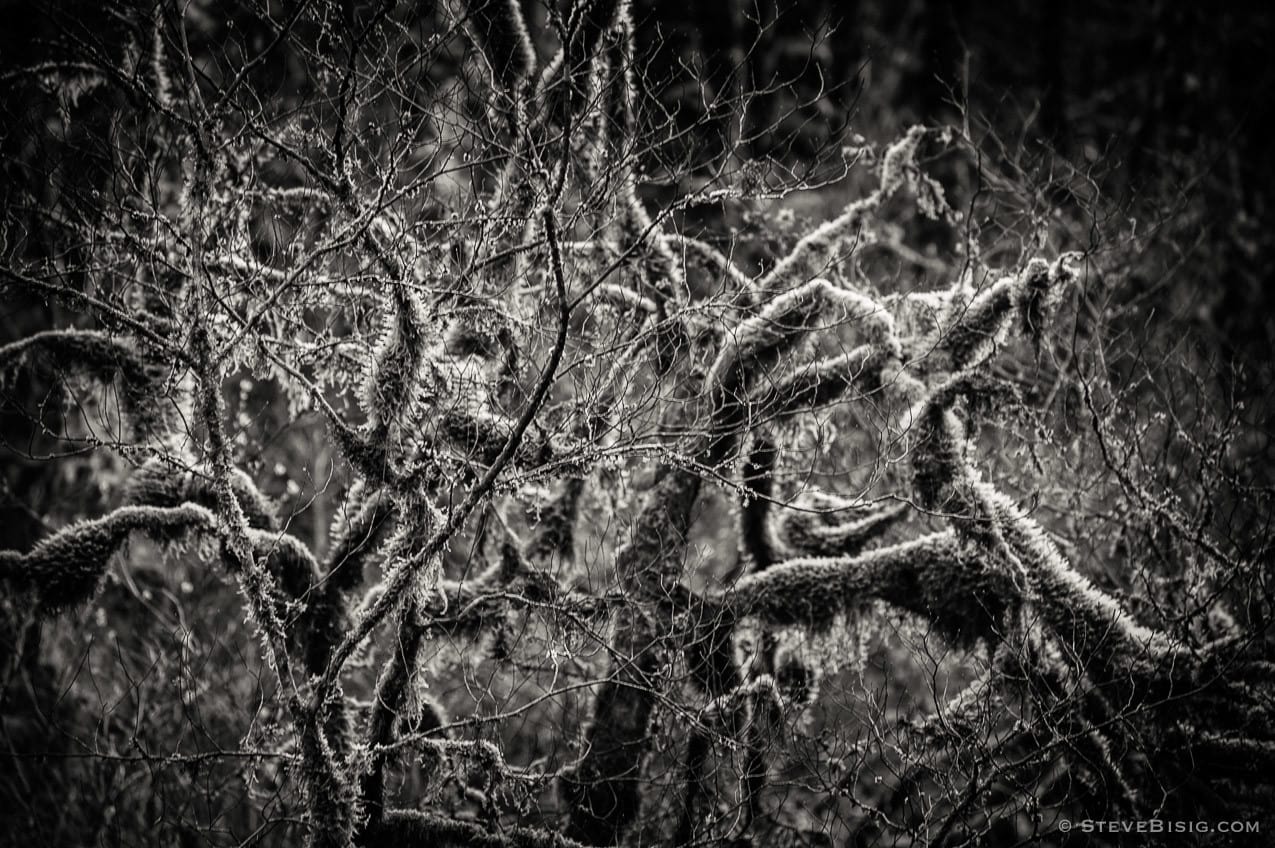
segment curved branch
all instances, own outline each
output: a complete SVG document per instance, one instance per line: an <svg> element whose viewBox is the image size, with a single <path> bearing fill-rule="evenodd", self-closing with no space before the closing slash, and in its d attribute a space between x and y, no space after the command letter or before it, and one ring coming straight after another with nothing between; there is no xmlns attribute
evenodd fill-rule
<svg viewBox="0 0 1275 848"><path fill-rule="evenodd" d="M464 3L468 17L467 30L477 45L492 75L493 83L503 86L505 93L517 96L536 68L536 53L519 2L515 0L468 0Z"/></svg>
<svg viewBox="0 0 1275 848"><path fill-rule="evenodd" d="M509 828L498 832L485 830L477 824L412 810L391 810L364 834L362 844L366 848L477 848L586 848L582 844L554 832L518 827Z"/></svg>
<svg viewBox="0 0 1275 848"><path fill-rule="evenodd" d="M51 369L83 373L107 385L119 375L121 409L129 426L140 433L161 435L169 431L173 410L162 390L167 374L166 368L145 358L131 345L100 331L72 329L38 332L0 348L0 379L20 361L37 361Z"/></svg>
<svg viewBox="0 0 1275 848"><path fill-rule="evenodd" d="M170 541L192 530L214 530L217 521L209 510L193 503L171 508L140 506L122 507L103 517L70 525L38 543L25 555L11 550L0 551L0 576L20 589L36 592L40 614L49 615L84 602L93 595L103 576L110 561L134 532L143 532L159 541Z"/></svg>
<svg viewBox="0 0 1275 848"><path fill-rule="evenodd" d="M214 482L208 475L195 470L184 470L172 466L161 457L152 457L132 472L124 486L123 500L126 505L165 507L175 507L188 502L194 503L215 511L218 497ZM265 530L276 530L280 527L274 505L257 487L250 476L239 468L231 468L230 484L244 512L250 527Z"/></svg>
<svg viewBox="0 0 1275 848"><path fill-rule="evenodd" d="M908 514L910 507L907 503L897 503L875 508L860 507L840 498L820 492L811 492L800 495L791 506L780 511L771 528L775 547L785 559L803 556L853 556Z"/></svg>
<svg viewBox="0 0 1275 848"><path fill-rule="evenodd" d="M923 126L913 126L904 136L889 147L883 157L878 188L866 197L849 204L839 216L824 223L801 239L791 251L769 272L757 280L749 291L755 300L776 291L801 285L816 276L825 272L846 241L856 235L870 213L874 212L905 184L908 170L915 167L914 159L920 143L926 132Z"/></svg>
<svg viewBox="0 0 1275 848"><path fill-rule="evenodd" d="M402 600L408 585L419 569L434 559L454 533L463 525L480 501L486 497L516 452L525 433L540 410L556 377L566 342L571 309L567 299L565 276L561 263L556 224L552 210L545 210L543 216L551 257L551 268L555 280L559 318L554 346L536 387L498 456L441 527L422 545L413 567L403 567L394 572L381 593L336 649L315 689L311 704L311 711L317 714L328 700L344 665L354 651Z"/></svg>
<svg viewBox="0 0 1275 848"><path fill-rule="evenodd" d="M154 331L152 327L130 316L122 310L94 297L72 289L27 276L8 267L0 266L0 274L13 282L32 290L38 291L45 297L51 296L66 299L93 310L97 318L108 326L124 327L156 347L156 349L184 364L193 364L193 360L188 351L178 347Z"/></svg>
<svg viewBox="0 0 1275 848"><path fill-rule="evenodd" d="M800 626L815 631L826 630L843 614L854 611L874 600L882 600L934 622L959 643L996 636L1006 610L1018 602L1004 569L962 542L954 533L947 532L872 551L856 557L807 558L781 562L764 571L743 577L734 587L709 598L733 619L751 617L776 627Z"/></svg>

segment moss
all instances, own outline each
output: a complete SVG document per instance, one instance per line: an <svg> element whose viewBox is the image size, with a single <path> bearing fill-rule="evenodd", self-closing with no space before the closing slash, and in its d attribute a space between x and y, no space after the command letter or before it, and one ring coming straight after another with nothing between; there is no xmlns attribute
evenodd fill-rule
<svg viewBox="0 0 1275 848"><path fill-rule="evenodd" d="M214 483L209 474L199 471L187 471L176 468L162 457L153 457L134 470L125 484L122 501L128 505L171 507L187 502L195 503L212 510L217 510L217 494ZM274 504L260 491L247 473L235 468L230 471L229 482L250 526L257 529L276 530L278 525Z"/></svg>
<svg viewBox="0 0 1275 848"><path fill-rule="evenodd" d="M1031 260L1019 274L1002 278L974 297L963 309L956 312L950 324L943 332L941 347L949 352L954 370L967 369L984 361L1003 340L1013 324L1014 311L1018 314L1020 332L1038 349L1049 313L1074 275L1071 264L1076 254L1063 254L1051 265L1038 258Z"/></svg>
<svg viewBox="0 0 1275 848"><path fill-rule="evenodd" d="M861 395L879 390L879 367L871 346L863 345L843 355L799 366L797 370L774 383L764 385L752 398L759 415L766 418L786 416L822 408L842 398L854 389Z"/></svg>
<svg viewBox="0 0 1275 848"><path fill-rule="evenodd" d="M450 718L445 708L435 699L417 687L415 694L417 701L408 712L402 729L406 733L422 736L447 733L443 730L450 722Z"/></svg>
<svg viewBox="0 0 1275 848"><path fill-rule="evenodd" d="M789 560L760 573L745 578L713 599L736 616L756 618L775 627L799 626L815 631L827 630L843 614L853 612L872 601L881 600L897 608L923 616L956 642L964 643L995 634L1007 609L1019 599L1003 569L992 557L967 547L954 533L943 533L850 557L813 558Z"/></svg>
<svg viewBox="0 0 1275 848"><path fill-rule="evenodd" d="M515 0L467 0L465 5L468 16L467 27L471 36L479 46L492 75L494 84L506 94L519 91L536 68L536 55L519 3Z"/></svg>
<svg viewBox="0 0 1275 848"><path fill-rule="evenodd" d="M53 614L86 601L92 597L100 583L112 558L125 544L132 533L139 532L164 540L196 530L208 531L215 528L216 522L212 512L193 503L173 508L146 507L142 506L122 507L101 518L74 524L39 542L26 554L9 551L0 552L0 575L21 591L33 591L38 598L38 607L41 614Z"/></svg>
<svg viewBox="0 0 1275 848"><path fill-rule="evenodd" d="M874 508L852 508L838 498L803 496L793 505L795 509L785 509L775 523L774 534L783 547L785 556L854 556L908 514L909 506L905 502Z"/></svg>
<svg viewBox="0 0 1275 848"><path fill-rule="evenodd" d="M619 210L618 222L619 245L623 253L636 257L639 302L662 309L685 298L686 282L682 259L670 246L651 216L639 194L631 147L636 127L634 96L637 86L634 71L633 25L628 1L600 0L580 18L601 22L609 14L612 21L595 46L602 51L594 56L587 79L581 78L588 89L574 88L570 97L586 93L590 101L601 103L594 121L602 139L594 145L585 168L616 180L615 193ZM663 373L674 350L683 345L678 333L664 332L664 343L656 346L663 361L659 370Z"/></svg>
<svg viewBox="0 0 1275 848"><path fill-rule="evenodd" d="M314 674L322 671L336 631L344 624L343 607L334 605L332 597L324 589L321 570L309 547L296 537L286 533L249 529L246 535L255 560L271 578L269 584L276 615L284 627L290 642L290 653L302 657L308 672ZM229 551L223 541L223 564L231 574L238 574L241 560Z"/></svg>
<svg viewBox="0 0 1275 848"><path fill-rule="evenodd" d="M518 343L507 317L495 310L470 310L450 324L443 342L444 353L452 357L475 356L485 360L499 360L506 375L513 375L517 371L520 355Z"/></svg>
<svg viewBox="0 0 1275 848"><path fill-rule="evenodd" d="M474 414L464 409L452 407L439 412L437 419L438 434L449 442L467 458L476 463L487 465L494 463L504 447L513 428L513 422L506 417L490 413ZM537 451L532 445L537 441L532 433L533 438L525 440L519 451L523 459L533 458Z"/></svg>
<svg viewBox="0 0 1275 848"><path fill-rule="evenodd" d="M390 500L378 493L366 494L366 488L360 483L352 488L345 507L334 522L329 534L329 551L325 565L325 584L340 593L354 591L363 583L365 565L377 552L393 524L394 511Z"/></svg>
<svg viewBox="0 0 1275 848"><path fill-rule="evenodd" d="M967 433L952 408L961 399L973 417L996 396L987 380L974 373L956 376L933 391L918 416L920 438L912 457L917 494L924 508L957 515L957 533L968 541L988 563L1000 563L1002 577L1015 583L1004 595L1007 606L1027 603L1086 671L1097 669L1097 676L1105 680L1151 673L1156 661L1177 653L1167 636L1140 626L1115 600L1092 585L1069 564L1041 528L1007 496L982 480L966 459ZM965 583L979 584L978 576L966 569L953 572ZM955 597L962 593L959 582L950 589ZM1029 281L1034 278L1026 273L1021 279Z"/></svg>
<svg viewBox="0 0 1275 848"><path fill-rule="evenodd" d="M162 363L149 360L132 344L99 331L69 329L40 332L0 348L0 378L21 362L36 363L51 370L82 375L109 385L118 378L120 408L126 423L138 437L167 435L176 425L177 408L163 390L170 371Z"/></svg>
<svg viewBox="0 0 1275 848"><path fill-rule="evenodd" d="M582 844L554 832L520 827L509 827L496 831L486 830L477 823L446 818L440 815L412 810L394 810L386 813L384 817L362 835L360 843L365 848L397 848L401 846L426 845L442 848L536 848L583 848Z"/></svg>
<svg viewBox="0 0 1275 848"><path fill-rule="evenodd" d="M567 41L541 74L535 94L535 105L544 123L556 123L559 127L577 125L590 100L589 96L600 88L595 71L601 64L598 60L605 37L612 32L625 30L629 5L627 0L590 0L573 5L566 21Z"/></svg>
<svg viewBox="0 0 1275 848"><path fill-rule="evenodd" d="M619 839L639 813L641 798L623 778L638 768L649 741L647 725L653 701L651 674L657 666L625 666L617 672L621 679L600 691L587 735L588 753L575 774L563 778L572 805L571 835L590 841ZM875 303L817 280L774 299L756 317L745 321L722 349L704 381L713 395L713 423L697 451L697 461L711 466L724 457L737 432L748 386L783 356L832 304L864 321L874 335L889 344L892 326ZM632 540L617 555L617 571L624 588L655 597L667 597L679 575L692 506L699 494L699 475L680 469L662 468L634 527ZM689 658L704 687L720 688L738 675L721 630L710 627L691 645ZM668 629L652 621L621 618L616 637L624 652L648 659L663 654L662 640ZM603 817L596 813L601 809L612 811Z"/></svg>
<svg viewBox="0 0 1275 848"><path fill-rule="evenodd" d="M387 445L383 442L372 441L332 415L328 415L329 430L342 455L355 471L365 479L374 483L393 482L396 476L390 465Z"/></svg>
<svg viewBox="0 0 1275 848"><path fill-rule="evenodd" d="M354 844L355 824L359 812L357 800L350 786L343 777L343 771L337 767L325 733L319 732L319 727L329 724L316 719L316 723L307 724L301 736L302 774L308 794L308 824L310 831L309 848L349 848Z"/></svg>
<svg viewBox="0 0 1275 848"><path fill-rule="evenodd" d="M379 551L393 523L393 512L388 500L377 494L363 497L364 487L360 483L351 489L346 506L337 517L330 532L329 551L325 563L317 569L322 576L308 593L304 629L304 657L307 670L311 675L322 673L333 651L348 629L350 596L363 584L365 563Z"/></svg>
<svg viewBox="0 0 1275 848"><path fill-rule="evenodd" d="M721 414L738 416L747 403L760 405L759 415L790 415L806 405L820 405L840 398L857 380L864 379L863 391L876 389L886 364L897 362L900 351L889 312L871 299L818 278L770 300L760 314L741 323L722 346L706 380ZM832 323L847 320L859 327L872 342L841 356L827 359L753 392L756 385L815 328L821 317Z"/></svg>
<svg viewBox="0 0 1275 848"><path fill-rule="evenodd" d="M643 284L641 293L660 305L676 300L685 292L685 276L681 260L668 246L639 196L634 178L627 175L619 190L622 206L620 223L622 247L637 246L638 270Z"/></svg>
<svg viewBox="0 0 1275 848"><path fill-rule="evenodd" d="M927 510L943 511L955 495L955 487L964 474L964 456L965 446L964 433L960 423L951 412L937 406L929 405L923 411L918 424L918 440L913 450L912 459L914 486L920 505Z"/></svg>
<svg viewBox="0 0 1275 848"><path fill-rule="evenodd" d="M617 552L616 571L624 588L651 588L649 580L664 588L656 592L661 595L679 577L694 504L702 483L698 475L683 469L661 468L657 473L653 488L633 527L630 541Z"/></svg>
<svg viewBox="0 0 1275 848"><path fill-rule="evenodd" d="M824 223L802 238L784 258L758 282L754 293L761 294L801 284L820 274L826 273L847 240L860 236L866 217L877 210L881 204L905 185L908 169L914 167L914 159L920 142L926 131L924 127L914 125L904 136L889 147L883 158L878 189L867 196L851 203L835 218Z"/></svg>
<svg viewBox="0 0 1275 848"><path fill-rule="evenodd" d="M264 565L278 582L281 589L291 598L304 600L321 579L320 567L309 549L299 538L286 533L249 529L248 535L256 560Z"/></svg>
<svg viewBox="0 0 1275 848"><path fill-rule="evenodd" d="M657 694L662 685L657 676L668 655L667 634L671 631L665 615L649 616L627 607L616 616L615 643L619 655L636 658L616 665L596 696L592 719L586 731L586 754L575 771L561 776L560 784L570 808L569 837L591 844L615 844L635 821L642 805L637 781L633 780L649 744L649 722ZM617 552L616 572L622 589L646 598L664 598L673 595L679 587L687 535L701 484L699 476L683 469L663 467L659 472L632 530L631 540Z"/></svg>
<svg viewBox="0 0 1275 848"><path fill-rule="evenodd" d="M1019 309L1022 334L1030 340L1034 350L1039 351L1041 341L1048 315L1048 311L1062 286L1057 284L1047 263L1040 259L1033 259L1022 274L1022 292L1019 299Z"/></svg>
<svg viewBox="0 0 1275 848"><path fill-rule="evenodd" d="M415 294L403 285L396 284L385 308L381 332L373 353L372 363L363 386L363 404L375 442L396 436L398 428L411 419L420 389L420 377L427 355L427 343L422 309Z"/></svg>
<svg viewBox="0 0 1275 848"><path fill-rule="evenodd" d="M654 702L655 677L665 658L665 652L658 649L655 633L645 632L646 624L638 621L625 622L622 616L621 626L627 630L629 638L619 640L621 650L638 645L644 646L618 673L620 679L606 681L599 688L594 707L594 717L587 733L586 755L575 769L563 773L559 779L559 786L570 809L570 818L566 831L567 837L592 845L616 845L638 817L641 807L640 781L636 778L649 743L649 725Z"/></svg>
<svg viewBox="0 0 1275 848"><path fill-rule="evenodd" d="M822 315L826 306L826 282L817 279L774 298L758 315L746 320L733 330L721 349L709 372L706 384L721 397L720 403L741 400L750 388L753 378L771 366L803 336L812 329L816 319Z"/></svg>
<svg viewBox="0 0 1275 848"><path fill-rule="evenodd" d="M1010 313L1016 301L1017 281L1008 277L1000 280L973 300L955 325L946 330L942 346L950 353L953 370L965 369L986 359L1003 339L1010 323Z"/></svg>
<svg viewBox="0 0 1275 848"><path fill-rule="evenodd" d="M654 360L653 367L656 374L662 378L671 373L674 369L684 365L690 358L693 343L685 327L680 321L666 319L655 324L652 333L653 337L650 343L654 351Z"/></svg>
<svg viewBox="0 0 1275 848"><path fill-rule="evenodd" d="M433 638L445 637L452 642L475 642L475 651L483 643L499 642L506 634L501 632L505 626L513 605L508 595L516 592L518 588L514 583L498 586L480 585L475 581L461 581L445 579L439 582L437 592L421 609L421 614L428 619L428 628Z"/></svg>
<svg viewBox="0 0 1275 848"><path fill-rule="evenodd" d="M750 283L750 278L739 269L731 259L716 248L702 240L681 234L672 234L662 237L666 240L680 245L686 250L689 260L697 267L713 275L717 285L729 282L735 290L744 290Z"/></svg>
<svg viewBox="0 0 1275 848"><path fill-rule="evenodd" d="M1039 614L1068 646L1083 666L1097 668L1101 679L1124 676L1139 670L1153 671L1163 659L1178 654L1167 635L1142 626L1120 606L1116 600L1099 589L1073 568L1038 524L1019 509L1010 498L985 485L984 496L989 502L1006 543L1021 560Z"/></svg>
<svg viewBox="0 0 1275 848"><path fill-rule="evenodd" d="M879 176L881 193L888 196L901 189L907 180L908 170L915 167L915 159L926 130L921 126L912 126L904 136L889 147L883 157Z"/></svg>
<svg viewBox="0 0 1275 848"><path fill-rule="evenodd" d="M385 771L390 754L375 749L393 743L395 729L408 701L410 683L419 663L419 654L428 630L418 620L414 607L408 606L400 617L390 657L384 665L376 686L365 743L367 749L371 752L367 769L361 778L361 795L363 807L369 818L369 826L374 826L382 819L385 802Z"/></svg>
<svg viewBox="0 0 1275 848"><path fill-rule="evenodd" d="M488 411L475 412L456 406L436 412L435 418L436 434L448 442L471 462L489 466L496 461L513 431L515 422L509 417ZM513 458L515 464L524 468L536 468L577 454L582 446L572 439L550 433L533 424L526 432L518 445Z"/></svg>
<svg viewBox="0 0 1275 848"><path fill-rule="evenodd" d="M688 614L691 625L683 643L683 650L692 680L710 698L720 698L738 687L742 681L734 641L735 617L721 606L703 598L693 598Z"/></svg>

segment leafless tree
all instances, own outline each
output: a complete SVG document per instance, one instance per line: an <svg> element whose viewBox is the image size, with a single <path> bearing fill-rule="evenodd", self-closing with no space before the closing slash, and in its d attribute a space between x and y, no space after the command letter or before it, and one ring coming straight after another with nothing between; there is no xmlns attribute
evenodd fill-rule
<svg viewBox="0 0 1275 848"><path fill-rule="evenodd" d="M534 8L509 0L458 0L440 8L342 2L168 4L119 10L102 29L63 19L47 55L4 71L14 125L6 135L3 287L35 317L3 348L7 462L86 475L96 486L83 514L46 508L39 540L0 554L6 597L5 729L15 827L56 834L32 788L59 757L88 759L66 827L124 842L151 827L184 844L303 840L315 846L696 844L759 840L936 845L1053 841L1062 818L1171 815L1267 821L1274 760L1266 571L1251 547L1216 539L1187 500L1152 486L1121 422L1121 388L1078 335L1101 264L1077 227L1026 209L1041 199L961 128L914 126L881 143L830 144L806 159L751 158L758 92L737 73L690 130L659 95L670 87L645 63L628 2L591 0ZM1041 506L1049 406L1064 393L1097 453L1084 456L1130 519L1153 521L1190 568L1170 608L1133 611L1064 531L1086 532ZM1191 445L1203 475L1234 476L1223 431ZM686 152L695 132L715 121L735 122L706 164ZM236 628L234 656L217 656L212 622ZM1161 420L1155 432L1180 439L1189 427Z"/></svg>

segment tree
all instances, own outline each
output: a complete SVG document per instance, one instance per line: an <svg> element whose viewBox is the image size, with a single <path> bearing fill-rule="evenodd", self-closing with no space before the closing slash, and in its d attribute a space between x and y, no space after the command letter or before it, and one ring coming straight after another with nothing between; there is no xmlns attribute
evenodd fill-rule
<svg viewBox="0 0 1275 848"><path fill-rule="evenodd" d="M732 83L689 130L657 105L660 74L645 63L628 2L585 0L527 15L514 0L473 0L437 9L347 3L129 8L103 22L60 20L47 55L5 71L29 115L6 139L5 287L16 298L58 305L53 319L0 348L8 404L26 427L7 449L32 461L89 463L97 509L0 556L7 600L6 706L22 724L9 746L16 762L52 744L38 732L85 719L53 716L55 659L70 663L67 616L153 600L125 564L142 560L162 587L222 574L236 592L164 596L177 618L241 608L255 654L238 669L179 655L171 673L186 687L155 751L139 719L86 752L118 765L113 781L152 771L149 815L180 837L218 834L228 804L238 810L219 838L302 838L312 845L471 844L568 845L822 837L936 844L1053 837L1063 819L1206 812L1255 821L1269 803L1272 748L1264 572L1252 548L1219 542L1128 460L1114 386L1054 323L1059 310L1079 314L1097 259L1065 221L1025 240L1012 203L1039 200L955 128L915 126L880 144L824 145L799 160L749 159L739 135L697 159L694 132L758 95ZM1049 405L1031 406L1051 372L1076 395L1118 505L1155 522L1194 568L1171 609L1151 624L1092 578L985 449L1016 434L1040 449ZM885 624L884 645L914 662L911 695L931 700L927 716L873 698L864 644ZM775 204L841 191L838 209L807 227ZM167 816L153 807L216 776L199 811ZM137 629L132 647L161 664L163 638ZM1216 445L1201 440L1197 454L1232 475ZM206 674L223 686L213 720ZM128 681L140 717L145 681Z"/></svg>

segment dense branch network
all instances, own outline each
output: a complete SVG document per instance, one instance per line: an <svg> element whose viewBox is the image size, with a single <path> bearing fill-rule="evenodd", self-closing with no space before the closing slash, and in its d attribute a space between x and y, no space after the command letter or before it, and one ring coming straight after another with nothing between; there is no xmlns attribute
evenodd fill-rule
<svg viewBox="0 0 1275 848"><path fill-rule="evenodd" d="M759 730L786 708L810 703L818 672L774 651L777 632L827 633L883 603L927 622L954 645L987 645L996 658L990 685L1055 703L1079 703L1070 716L1122 786L1135 780L1111 752L1132 729L1103 712L1115 704L1178 741L1196 716L1210 720L1200 743L1166 745L1162 752L1223 774L1229 753L1270 763L1269 704L1187 707L1208 699L1199 685L1233 644L1220 642L1198 652L1142 624L1081 574L1036 521L979 471L971 432L989 409L991 364L1018 337L1038 345L1076 272L1076 257L1032 258L981 287L968 272L945 289L883 299L839 269L859 244L870 243L892 203L909 202L947 224L955 220L920 153L947 134L916 126L882 151L872 188L795 242L772 266L755 273L708 245L673 233L640 193L632 18L627 2L579 0L554 20L561 49L542 63L518 2L474 0L450 10L476 48L499 151L479 187L468 255L449 265L432 243L444 230L392 210L428 188L409 175L410 133L389 140L361 174L348 135L299 141L285 121L238 110L237 79L212 92L183 58L158 55L146 97L167 116L174 143L191 155L171 200L179 214L153 207L103 248L124 282L109 309L36 267L6 269L6 285L83 306L102 329L50 329L0 348L0 374L38 368L113 388L136 465L113 512L61 528L26 552L0 552L0 577L45 617L86 602L133 537L213 555L239 583L291 710L313 844L618 845L639 822L656 713L680 698L679 662L691 672L698 753L686 760L697 793L708 740L720 736L751 749L750 800L766 777ZM420 686L430 643L495 634L518 614L606 641L579 757L553 773L565 804L561 835L541 826L494 829L428 812L394 809L388 788L397 745L456 746L447 714ZM355 481L319 555L285 526L229 447L222 385L245 363L282 385L300 418L315 411ZM912 469L909 489L888 504L810 488L789 494L775 483L785 427L831 406L870 405ZM615 466L642 449L659 460L614 559L613 589L597 591L567 579L582 503ZM692 589L686 565L697 505L723 480L743 493L736 570L726 584ZM296 224L287 261L263 262L249 251L236 201L250 195ZM364 711L344 695L353 662L379 640L389 651ZM340 108L372 107L370 57L350 43ZM480 523L483 570L464 578L446 574L445 554ZM506 508L545 482L552 494L523 538L503 524ZM646 404L670 438L651 448L624 444L625 419ZM719 270L723 291L707 299L691 293L686 268L704 262ZM270 185L263 174L275 158L300 161L304 185ZM743 665L737 647L746 628L765 631L763 658ZM927 515L948 528L897 542ZM603 361L590 387L572 361ZM479 757L494 778L508 768L496 754ZM616 190L601 197L589 176ZM328 314L326 326L298 315Z"/></svg>

